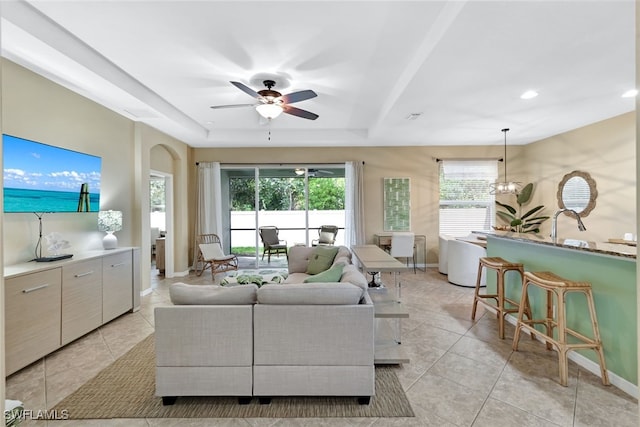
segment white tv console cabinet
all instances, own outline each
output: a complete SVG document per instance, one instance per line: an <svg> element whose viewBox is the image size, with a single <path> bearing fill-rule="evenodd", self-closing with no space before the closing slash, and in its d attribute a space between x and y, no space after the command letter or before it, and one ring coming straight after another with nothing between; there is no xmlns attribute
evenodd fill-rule
<svg viewBox="0 0 640 427"><path fill-rule="evenodd" d="M113 250L99 250L76 254L70 259L51 262L30 262L6 266L4 271L5 287L5 356L6 375L11 374L106 323L126 312L139 310L140 301L140 248L118 248Z"/></svg>

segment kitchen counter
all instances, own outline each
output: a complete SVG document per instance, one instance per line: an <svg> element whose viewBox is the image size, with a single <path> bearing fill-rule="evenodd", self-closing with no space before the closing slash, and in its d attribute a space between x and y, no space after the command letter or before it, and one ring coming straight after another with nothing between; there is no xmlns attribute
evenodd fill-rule
<svg viewBox="0 0 640 427"><path fill-rule="evenodd" d="M617 257L634 261L636 260L637 248L634 246L604 242L595 242L583 240L557 238L555 240L549 237L537 234L526 233L504 232L497 231L493 233L486 234L493 237L518 241L523 243L538 244L552 246L559 248L589 252L596 254Z"/></svg>
<svg viewBox="0 0 640 427"><path fill-rule="evenodd" d="M526 271L550 271L569 280L590 282L593 290L597 316L608 370L613 384L631 394L638 393L638 359L636 262L636 247L618 244L559 239L554 241L548 237L532 234L521 234L510 232L487 233L487 256L498 256L512 262L522 262ZM592 335L590 322L586 314L588 309L583 295L570 295L566 303L569 326L588 336ZM595 353L588 349L569 353L572 360L588 369L593 367L597 370ZM506 296L519 300L521 285L519 275L506 276ZM538 289L532 289L530 296L534 317L542 317L545 297ZM495 275L487 275L487 291L495 290ZM510 321L515 323L515 318L511 317Z"/></svg>

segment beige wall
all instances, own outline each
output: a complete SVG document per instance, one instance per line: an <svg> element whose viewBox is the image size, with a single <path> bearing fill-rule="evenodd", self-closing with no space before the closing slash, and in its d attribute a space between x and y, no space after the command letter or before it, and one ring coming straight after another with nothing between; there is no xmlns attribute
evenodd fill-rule
<svg viewBox="0 0 640 427"><path fill-rule="evenodd" d="M558 184L565 174L577 169L589 172L596 181L599 193L595 210L584 220L588 232L579 233L573 219L562 217L558 220L560 237L579 238L586 240L603 241L610 237L621 237L624 232L635 230L635 113L630 113L524 146L509 146L507 150L508 179L535 183L534 197L528 206L545 205L544 213L551 217L557 208L556 193ZM502 158L504 153L503 145L476 147L362 147L231 149L193 149L194 161L218 161L222 163L336 163L351 160L365 161L365 199L366 211L365 230L368 242L372 242L374 234L383 229L382 184L384 177L411 177L411 214L412 232L427 235L428 256L427 261L431 265L438 261L438 207L439 199L438 178L439 168L435 158ZM543 225L542 233L549 234L550 220ZM506 203L515 204L515 199L500 197ZM503 163L499 167L500 178L503 178Z"/></svg>
<svg viewBox="0 0 640 427"><path fill-rule="evenodd" d="M411 177L411 214L412 232L427 235L428 263L437 263L438 229L438 207L439 203L438 180L439 167L436 158L497 158L502 156L503 146L485 146L483 147L381 147L377 148L349 147L309 148L227 149L193 149L194 161L218 161L222 163L341 163L354 160L365 162L365 202L366 208L365 231L368 242L372 242L374 234L383 230L383 213L382 208L383 188L383 177ZM521 152L522 147L514 147L513 153Z"/></svg>
<svg viewBox="0 0 640 427"><path fill-rule="evenodd" d="M123 230L117 233L120 246L140 246L144 249L149 249L149 230L143 240L143 212L146 208L147 230L149 218L148 186L151 151L154 146L162 145L172 157L171 169L175 177L177 211L174 216L180 225L176 230L175 269L181 271L187 270L186 241L187 219L187 192L186 163L188 156L188 145L144 125L136 123L58 85L7 60L2 60L3 132L9 134L102 157L101 209L122 210L124 219ZM44 233L59 232L72 244L72 252L102 248L103 233L97 231L97 213L92 213L44 214L43 223ZM38 235L38 221L34 214L5 214L3 220L4 265L27 261L33 258ZM150 266L150 250L143 250L142 257ZM149 286L149 274L143 274L143 289Z"/></svg>
<svg viewBox="0 0 640 427"><path fill-rule="evenodd" d="M608 238L621 238L625 232L636 233L636 148L635 113L632 112L530 144L525 147L524 155L529 180L537 184L531 205L544 204L547 208L546 212L551 215L558 209L557 196L558 185L564 175L574 170L587 171L596 182L598 194L595 208L583 221L588 231L579 232L575 220L562 214L558 219L558 236L598 242L607 241ZM550 234L552 221L548 220L541 231L545 234Z"/></svg>

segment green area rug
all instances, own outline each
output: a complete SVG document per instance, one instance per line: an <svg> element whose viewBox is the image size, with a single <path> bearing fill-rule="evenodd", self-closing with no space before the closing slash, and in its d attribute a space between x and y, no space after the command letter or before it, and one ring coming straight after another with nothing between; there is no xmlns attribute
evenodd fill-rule
<svg viewBox="0 0 640 427"><path fill-rule="evenodd" d="M52 409L59 411L66 410L70 419L150 418L262 418L355 417L413 417L414 413L398 379L392 367L376 367L376 394L372 399L370 405L359 405L354 397L291 397L273 398L272 403L268 405L260 405L255 397L249 405L239 405L236 398L206 397L180 397L173 406L163 406L161 397L155 397L155 368L154 335L152 334L69 396L64 399Z"/></svg>

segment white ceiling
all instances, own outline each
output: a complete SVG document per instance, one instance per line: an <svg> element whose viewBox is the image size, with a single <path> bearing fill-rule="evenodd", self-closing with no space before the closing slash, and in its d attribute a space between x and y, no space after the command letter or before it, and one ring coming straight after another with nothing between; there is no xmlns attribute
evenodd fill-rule
<svg viewBox="0 0 640 427"><path fill-rule="evenodd" d="M635 4L634 0L570 1L219 1L25 1L1 2L2 55L132 119L142 121L195 147L343 146L412 145L486 145L503 143L502 128L509 127L508 144L524 144L634 110L635 98L621 98L622 93L635 86ZM264 125L256 112L252 107L212 110L210 105L251 103L253 99L229 83L233 79L260 91L263 75L275 75L282 93L312 88L319 96L294 105L320 115L315 122L285 114ZM531 100L520 100L520 95L531 88L541 95ZM423 113L417 120L406 120L410 113Z"/></svg>

